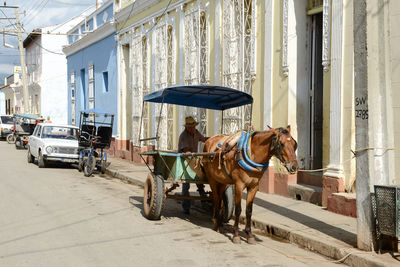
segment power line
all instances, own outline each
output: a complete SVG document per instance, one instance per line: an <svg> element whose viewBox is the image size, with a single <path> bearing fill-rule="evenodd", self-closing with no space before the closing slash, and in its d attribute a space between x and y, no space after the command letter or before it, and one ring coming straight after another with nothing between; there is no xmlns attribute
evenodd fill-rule
<svg viewBox="0 0 400 267"><path fill-rule="evenodd" d="M86 36L86 34L80 34L68 33L56 32L56 33L48 31L49 32L40 32L30 31L32 32L26 31L23 27L24 31L6 30L0 30L0 33L20 33L30 35L28 34L43 35L58 35L75 36Z"/></svg>
<svg viewBox="0 0 400 267"><path fill-rule="evenodd" d="M161 19L156 19L156 21L149 30L148 30L142 35L146 35L150 33L157 25L160 20ZM169 7L172 1L173 0L170 0L164 10L162 14L156 18L161 18L167 11L167 10ZM132 45L132 47L133 47L140 44L143 41L138 41L138 42ZM122 30L122 27L121 28Z"/></svg>
<svg viewBox="0 0 400 267"><path fill-rule="evenodd" d="M51 2L56 3L61 5L74 6L89 6L93 4L87 3L88 4L82 3L71 3L60 1L54 0Z"/></svg>
<svg viewBox="0 0 400 267"><path fill-rule="evenodd" d="M32 16L28 22L26 20L25 23L28 24L37 16L38 16L43 9L47 4L49 1L50 0L43 0L45 1L44 3L38 10L35 14L36 15Z"/></svg>
<svg viewBox="0 0 400 267"><path fill-rule="evenodd" d="M127 21L130 17L134 7L137 1L134 1L132 4L131 9L128 16L127 17L124 21L124 23L121 27L121 29L123 29Z"/></svg>

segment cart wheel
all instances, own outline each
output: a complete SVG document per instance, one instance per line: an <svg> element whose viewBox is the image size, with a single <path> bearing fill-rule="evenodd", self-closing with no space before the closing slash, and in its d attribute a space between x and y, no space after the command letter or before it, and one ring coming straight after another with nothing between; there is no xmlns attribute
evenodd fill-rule
<svg viewBox="0 0 400 267"><path fill-rule="evenodd" d="M22 139L21 141L20 137L17 137L15 141L15 145L16 149L20 149L21 147Z"/></svg>
<svg viewBox="0 0 400 267"><path fill-rule="evenodd" d="M43 156L41 151L39 151L38 158L38 167L41 168L45 168L47 164L46 160L44 160Z"/></svg>
<svg viewBox="0 0 400 267"><path fill-rule="evenodd" d="M7 135L6 139L8 144L14 144L15 142L15 138L14 134L11 134Z"/></svg>
<svg viewBox="0 0 400 267"><path fill-rule="evenodd" d="M30 151L30 149L28 146L27 159L28 163L33 163L34 161L34 155L33 157Z"/></svg>
<svg viewBox="0 0 400 267"><path fill-rule="evenodd" d="M152 173L149 173L146 180L144 187L144 198L143 202L144 208L144 212L146 217L151 220L159 220L163 209L165 204L164 180L161 175L156 175Z"/></svg>
<svg viewBox="0 0 400 267"><path fill-rule="evenodd" d="M83 158L83 154L84 153L80 152L78 163L78 171L81 172L83 171L84 163Z"/></svg>
<svg viewBox="0 0 400 267"><path fill-rule="evenodd" d="M96 158L92 155L90 154L87 159L84 165L83 171L85 176L88 177L92 175L95 168L96 162Z"/></svg>
<svg viewBox="0 0 400 267"><path fill-rule="evenodd" d="M105 153L104 152L103 157L100 164L100 172L103 174L105 174L107 166L107 154Z"/></svg>
<svg viewBox="0 0 400 267"><path fill-rule="evenodd" d="M227 186L224 193L222 201L223 201L223 218L222 216L223 223L228 223L231 218L233 214L234 208L234 185L227 185Z"/></svg>
<svg viewBox="0 0 400 267"><path fill-rule="evenodd" d="M100 164L100 172L103 174L105 174L106 170L106 166L107 162L104 160L102 160Z"/></svg>

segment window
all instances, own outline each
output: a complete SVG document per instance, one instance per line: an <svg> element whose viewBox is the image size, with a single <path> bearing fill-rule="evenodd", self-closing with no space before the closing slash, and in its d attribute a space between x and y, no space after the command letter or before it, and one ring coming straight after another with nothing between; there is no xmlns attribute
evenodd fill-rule
<svg viewBox="0 0 400 267"><path fill-rule="evenodd" d="M185 77L184 77L186 85L195 84L206 84L209 82L208 57L209 53L208 44L208 34L207 15L205 10L202 10L202 7L196 3L192 3L186 7L185 12L184 26L185 38L184 57L185 55ZM202 134L206 134L207 116L206 110L204 109L189 107L185 107L185 116L195 116L200 123L199 130Z"/></svg>
<svg viewBox="0 0 400 267"><path fill-rule="evenodd" d="M91 109L95 107L95 102L94 85L94 65L91 63L89 66L88 70L89 82L89 108L91 108Z"/></svg>
<svg viewBox="0 0 400 267"><path fill-rule="evenodd" d="M75 125L75 91L75 71L71 71L70 81L71 95L71 121L72 125Z"/></svg>
<svg viewBox="0 0 400 267"><path fill-rule="evenodd" d="M103 73L103 78L104 92L108 92L109 90L108 85L109 87L108 80L108 72L106 71L104 72Z"/></svg>
<svg viewBox="0 0 400 267"><path fill-rule="evenodd" d="M81 72L81 109L86 109L86 96L85 79L85 69L81 69L80 74Z"/></svg>
<svg viewBox="0 0 400 267"><path fill-rule="evenodd" d="M132 58L133 74L132 72L133 96L133 127L134 145L139 145L139 138L143 138L143 136L149 136L150 120L150 107L147 102L143 103L143 96L150 93L148 71L149 71L148 56L148 40L146 36L142 34L142 29L139 27L135 29L134 36L132 40L133 45ZM143 115L142 112L142 103L144 104L143 111ZM142 145L147 145L148 143L143 142ZM142 117L142 123L140 126L141 119ZM140 128L142 132L139 132Z"/></svg>
<svg viewBox="0 0 400 267"><path fill-rule="evenodd" d="M223 55L223 63L222 67L223 75L223 85L241 90L252 95L252 82L255 77L255 31L256 9L255 0L224 0L223 9L223 19L222 23L223 33L222 41ZM247 105L242 107L230 109L224 112L224 120L223 125L224 133L233 133L241 129L246 129L250 123L251 113L251 108Z"/></svg>

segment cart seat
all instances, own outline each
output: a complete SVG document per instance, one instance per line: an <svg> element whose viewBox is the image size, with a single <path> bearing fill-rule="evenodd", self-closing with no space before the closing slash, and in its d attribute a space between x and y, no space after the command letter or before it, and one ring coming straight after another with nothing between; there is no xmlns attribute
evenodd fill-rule
<svg viewBox="0 0 400 267"><path fill-rule="evenodd" d="M81 126L81 129L79 139L79 145L87 147L90 146L89 140L92 138L90 137L96 135L96 127L93 125L87 125L85 124Z"/></svg>
<svg viewBox="0 0 400 267"><path fill-rule="evenodd" d="M98 148L108 148L110 144L112 135L112 127L106 126L99 126L97 132L97 136L101 137L100 138L95 144L95 147Z"/></svg>

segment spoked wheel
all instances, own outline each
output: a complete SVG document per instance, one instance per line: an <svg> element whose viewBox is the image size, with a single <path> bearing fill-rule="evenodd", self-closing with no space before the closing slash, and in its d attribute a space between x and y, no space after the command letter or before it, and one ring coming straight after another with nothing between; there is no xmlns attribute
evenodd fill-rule
<svg viewBox="0 0 400 267"><path fill-rule="evenodd" d="M96 158L92 155L90 154L87 159L84 165L83 171L85 176L88 177L92 175L94 171L96 163Z"/></svg>
<svg viewBox="0 0 400 267"><path fill-rule="evenodd" d="M15 140L15 145L16 149L21 149L22 145L22 141L23 142L21 138L19 137L18 136Z"/></svg>
<svg viewBox="0 0 400 267"><path fill-rule="evenodd" d="M144 208L144 212L146 217L151 220L159 220L165 205L165 201L164 180L161 175L156 175L152 173L149 173L146 180L144 187L144 198L143 202Z"/></svg>
<svg viewBox="0 0 400 267"><path fill-rule="evenodd" d="M102 172L101 173L101 174L105 174L107 166L107 157L106 153L104 153L100 162L100 165L98 167L98 171Z"/></svg>
<svg viewBox="0 0 400 267"><path fill-rule="evenodd" d="M228 223L229 221L232 217L234 209L234 185L227 185L227 186L224 193L222 201L223 201L223 218L222 216L223 223Z"/></svg>
<svg viewBox="0 0 400 267"><path fill-rule="evenodd" d="M100 172L103 174L105 174L107 166L106 167L107 161L103 159L102 158L100 165Z"/></svg>
<svg viewBox="0 0 400 267"><path fill-rule="evenodd" d="M6 139L8 144L14 144L15 142L15 138L14 134L11 134L7 135Z"/></svg>

